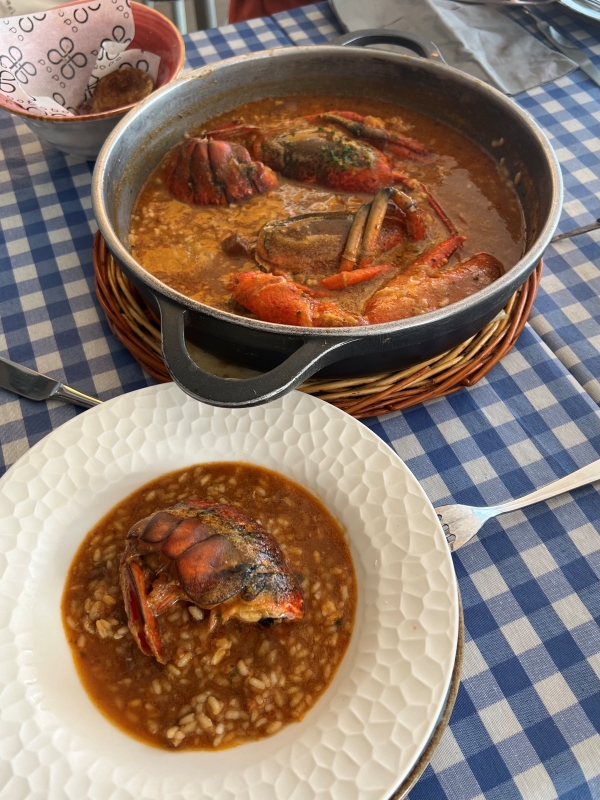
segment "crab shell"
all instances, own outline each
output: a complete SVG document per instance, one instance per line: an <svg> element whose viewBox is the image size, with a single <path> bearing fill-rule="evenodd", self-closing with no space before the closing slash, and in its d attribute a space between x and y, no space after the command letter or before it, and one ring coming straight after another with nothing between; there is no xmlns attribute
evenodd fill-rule
<svg viewBox="0 0 600 800"><path fill-rule="evenodd" d="M355 216L354 212L341 211L306 214L283 220L268 221L260 230L254 256L256 261L270 272L291 276L296 280L302 281L310 276L324 276L336 273L339 269L340 260ZM375 255L380 255L401 244L405 236L405 225L397 219L390 217L384 219Z"/></svg>
<svg viewBox="0 0 600 800"><path fill-rule="evenodd" d="M252 148L253 155L285 177L305 183L313 183L339 191L375 193L379 188L393 184L393 169L391 160L383 153L366 142L358 140L344 133L304 119L290 121L288 126L275 131L270 131L257 139Z"/></svg>

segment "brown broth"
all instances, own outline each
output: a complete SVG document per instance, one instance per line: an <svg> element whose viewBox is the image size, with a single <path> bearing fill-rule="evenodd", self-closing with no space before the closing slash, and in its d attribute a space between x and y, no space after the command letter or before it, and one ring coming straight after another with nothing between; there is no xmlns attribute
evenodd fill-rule
<svg viewBox="0 0 600 800"><path fill-rule="evenodd" d="M209 463L173 472L147 484L114 507L86 536L70 567L62 599L63 624L81 681L93 702L110 721L129 734L149 744L167 749L224 749L273 734L287 724L301 719L329 685L347 649L354 622L357 594L356 580L349 549L342 529L322 504L305 489L277 473L247 463ZM172 659L166 666L140 652L128 628L119 583L119 563L127 532L136 521L189 497L239 505L273 534L304 591L305 613L303 620L266 627L231 619L224 623L211 617L188 602L178 601L159 618L162 640Z"/></svg>
<svg viewBox="0 0 600 800"><path fill-rule="evenodd" d="M233 302L227 283L231 272L257 267L246 256L232 257L222 251L221 242L234 232L253 241L266 221L320 211L356 210L370 196L337 192L280 178L279 186L267 194L254 197L238 205L222 206L196 206L174 199L164 183L164 170L168 155L151 175L140 193L131 218L130 243L134 256L151 274L183 294L223 310L247 316L253 316ZM488 155L468 138L440 122L418 112L374 99L322 96L271 98L248 104L205 123L203 129L216 128L234 118L243 118L246 123L265 127L300 116L341 108L381 118L390 126L426 144L438 154L431 163L401 162L402 172L426 185L467 240L460 255L461 261L480 251L490 252L508 269L520 259L524 244L524 224L521 208L512 184ZM342 308L360 313L368 299L391 278L387 275L330 295ZM428 212L431 240L439 241L448 236L447 231L421 198L418 205ZM400 270L413 260L420 248L410 247L399 264Z"/></svg>

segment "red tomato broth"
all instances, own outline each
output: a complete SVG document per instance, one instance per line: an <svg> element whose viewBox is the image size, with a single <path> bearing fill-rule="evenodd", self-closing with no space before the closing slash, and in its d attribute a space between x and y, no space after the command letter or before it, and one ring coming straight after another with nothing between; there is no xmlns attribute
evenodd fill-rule
<svg viewBox="0 0 600 800"><path fill-rule="evenodd" d="M131 218L130 239L133 255L148 271L166 284L194 299L236 314L253 316L232 300L228 285L230 273L258 268L246 255L233 256L222 252L221 243L233 233L254 241L265 222L308 213L355 210L371 196L338 192L281 178L276 189L230 206L195 206L175 199L165 184L164 171L169 154L148 179L138 199ZM202 130L216 128L236 118L242 118L248 124L267 127L301 116L340 108L378 117L387 125L423 142L437 154L430 162L401 161L402 172L426 186L466 239L463 249L450 263L449 267L481 251L490 252L508 269L521 258L524 247L524 219L514 187L502 166L497 165L478 145L445 124L417 112L374 99L300 96L256 101L205 123ZM450 234L425 201L415 190L414 197L427 216L430 232L428 243L409 243L396 258L399 273L426 247L445 238ZM389 274L326 296L347 311L361 313L368 299L391 279Z"/></svg>

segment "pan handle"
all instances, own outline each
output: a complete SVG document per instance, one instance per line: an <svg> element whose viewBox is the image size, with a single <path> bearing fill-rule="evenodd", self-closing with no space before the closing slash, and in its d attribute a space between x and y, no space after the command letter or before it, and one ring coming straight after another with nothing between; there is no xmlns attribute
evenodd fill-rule
<svg viewBox="0 0 600 800"><path fill-rule="evenodd" d="M385 29L368 29L345 34L326 43L330 44L360 46L367 46L375 44L387 44L405 47L411 50L421 57L437 61L442 63L446 63L440 51L434 43L417 34L405 31L397 31Z"/></svg>
<svg viewBox="0 0 600 800"><path fill-rule="evenodd" d="M185 324L188 311L164 296L156 295L161 315L162 348L165 364L172 378L181 389L198 400L214 406L238 408L255 406L277 399L296 387L326 365L339 358L339 351L356 340L350 339L310 338L282 363L270 371L255 377L240 379L218 377L202 369L191 359L185 344Z"/></svg>

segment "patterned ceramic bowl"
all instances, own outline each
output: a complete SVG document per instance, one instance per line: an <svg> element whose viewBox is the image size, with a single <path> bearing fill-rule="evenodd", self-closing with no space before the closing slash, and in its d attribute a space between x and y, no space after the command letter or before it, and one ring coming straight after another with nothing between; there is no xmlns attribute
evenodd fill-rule
<svg viewBox="0 0 600 800"><path fill-rule="evenodd" d="M108 135L115 126L136 104L131 104L119 109L74 117L50 117L25 111L21 106L0 94L0 107L13 114L20 116L34 133L64 153L88 160L94 160ZM161 59L155 88L161 88L172 82L180 73L183 67L185 50L183 40L178 30L169 19L157 11L133 1L131 7L135 24L135 34L131 47L147 50L156 54Z"/></svg>

